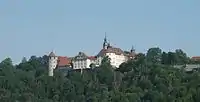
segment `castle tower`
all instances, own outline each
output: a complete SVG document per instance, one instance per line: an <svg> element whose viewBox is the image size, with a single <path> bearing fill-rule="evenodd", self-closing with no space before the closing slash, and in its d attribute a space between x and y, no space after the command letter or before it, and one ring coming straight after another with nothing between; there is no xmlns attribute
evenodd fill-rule
<svg viewBox="0 0 200 102"><path fill-rule="evenodd" d="M56 69L58 57L52 52L49 54L49 61L48 74L49 76L53 76L54 72L55 67Z"/></svg>

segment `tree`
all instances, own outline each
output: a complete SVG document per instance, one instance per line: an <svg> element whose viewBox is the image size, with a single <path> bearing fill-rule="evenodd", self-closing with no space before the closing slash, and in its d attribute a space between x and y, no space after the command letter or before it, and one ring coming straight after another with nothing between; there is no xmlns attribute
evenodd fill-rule
<svg viewBox="0 0 200 102"><path fill-rule="evenodd" d="M13 68L13 66L11 58L7 58L3 60L0 64L0 68Z"/></svg>
<svg viewBox="0 0 200 102"><path fill-rule="evenodd" d="M94 68L97 66L93 63L92 63L88 66L93 69Z"/></svg>
<svg viewBox="0 0 200 102"><path fill-rule="evenodd" d="M169 60L168 55L166 52L163 52L162 55L162 59L161 63L167 65L169 64L168 61Z"/></svg>
<svg viewBox="0 0 200 102"><path fill-rule="evenodd" d="M97 75L99 77L99 81L102 83L105 83L111 85L113 80L113 75L114 77L113 73L114 69L112 67L110 63L110 58L107 56L106 56L102 59L101 66L100 64L99 69Z"/></svg>
<svg viewBox="0 0 200 102"><path fill-rule="evenodd" d="M70 70L66 76L60 71L55 71L54 77L49 77L47 74L47 61L47 57L33 57L29 60L25 62L25 61L15 66L12 64L12 60L8 58L4 60L0 63L0 102L199 102L200 100L200 71L192 71L188 72L183 69L178 69L170 66L176 64L181 64L186 63L184 59L186 59L185 55L182 51L170 52L162 52L161 56L156 52L160 52L151 49L147 55L139 53L134 60L131 60L121 64L119 69L114 69L110 63L110 59L108 57L104 57L100 66L93 69L89 69L83 70L82 76L78 70ZM161 58L161 60L156 59ZM91 67L93 66L91 63Z"/></svg>
<svg viewBox="0 0 200 102"><path fill-rule="evenodd" d="M101 65L110 66L112 66L110 64L110 60L111 60L108 56L104 56L101 62Z"/></svg>
<svg viewBox="0 0 200 102"><path fill-rule="evenodd" d="M131 64L133 63L129 63L129 65L127 63L122 63L119 67L119 68L115 70L122 72L120 73L126 73L132 70L133 69L131 65L130 64Z"/></svg>
<svg viewBox="0 0 200 102"><path fill-rule="evenodd" d="M173 65L177 64L178 63L177 60L178 60L176 54L173 52L168 52L168 64Z"/></svg>
<svg viewBox="0 0 200 102"><path fill-rule="evenodd" d="M26 57L23 57L22 61L20 62L22 63L26 63L27 61Z"/></svg>
<svg viewBox="0 0 200 102"><path fill-rule="evenodd" d="M176 49L175 54L176 52L177 62L179 64L187 64L189 62L189 58L188 58L186 53L185 53L180 49Z"/></svg>
<svg viewBox="0 0 200 102"><path fill-rule="evenodd" d="M161 63L162 54L162 50L161 49L157 47L158 48L150 48L147 53L147 57L146 55L147 59L147 61L152 63L154 63L152 64Z"/></svg>
<svg viewBox="0 0 200 102"><path fill-rule="evenodd" d="M135 59L137 62L143 64L141 63L145 63L146 59L146 58L145 54L141 53L140 53L136 55Z"/></svg>

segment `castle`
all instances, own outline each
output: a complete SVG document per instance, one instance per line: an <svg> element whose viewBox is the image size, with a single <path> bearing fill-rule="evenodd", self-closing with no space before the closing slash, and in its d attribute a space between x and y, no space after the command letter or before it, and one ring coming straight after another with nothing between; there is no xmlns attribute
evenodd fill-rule
<svg viewBox="0 0 200 102"><path fill-rule="evenodd" d="M52 76L53 76L54 69L59 68L65 68L80 69L84 69L91 68L91 64L92 65L98 66L101 65L101 62L104 56L108 56L110 58L110 62L113 67L113 68L117 68L123 63L131 59L134 59L136 54L134 48L132 47L133 48L129 51L124 51L119 48L112 46L111 45L107 40L107 37L105 36L103 44L103 47L100 51L96 56L89 56L87 55L83 52L79 52L77 56L71 58L60 56L56 56L54 52L51 52L49 55L49 74L47 75Z"/></svg>

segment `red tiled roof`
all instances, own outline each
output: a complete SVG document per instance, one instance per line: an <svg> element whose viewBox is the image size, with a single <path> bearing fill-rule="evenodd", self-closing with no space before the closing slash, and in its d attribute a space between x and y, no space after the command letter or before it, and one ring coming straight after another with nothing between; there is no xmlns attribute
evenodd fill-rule
<svg viewBox="0 0 200 102"><path fill-rule="evenodd" d="M200 60L200 56L195 56L190 59L194 60Z"/></svg>
<svg viewBox="0 0 200 102"><path fill-rule="evenodd" d="M96 60L96 57L94 56L89 56L88 59L92 60Z"/></svg>
<svg viewBox="0 0 200 102"><path fill-rule="evenodd" d="M58 66L63 66L70 65L71 61L66 57L60 56L58 58Z"/></svg>

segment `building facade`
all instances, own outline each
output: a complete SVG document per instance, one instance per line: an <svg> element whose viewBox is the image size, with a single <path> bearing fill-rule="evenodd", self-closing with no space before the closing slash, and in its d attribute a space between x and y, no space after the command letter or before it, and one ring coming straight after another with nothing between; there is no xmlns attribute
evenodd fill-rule
<svg viewBox="0 0 200 102"><path fill-rule="evenodd" d="M83 69L90 68L90 65L93 64L91 63L96 64L96 58L92 56L88 56L84 53L83 52L79 52L77 56L76 56L72 59L73 69Z"/></svg>
<svg viewBox="0 0 200 102"><path fill-rule="evenodd" d="M105 49L103 49L98 53L97 57L98 61L98 65L100 65L102 60L104 56L108 56L110 59L110 63L113 67L117 67L118 68L122 63L127 61L127 56L124 55L123 51L119 48L115 48L111 46L107 46L109 47Z"/></svg>
<svg viewBox="0 0 200 102"><path fill-rule="evenodd" d="M53 70L57 68L68 68L70 67L74 69L86 69L92 67L93 65L97 66L101 65L102 59L106 56L108 56L110 59L110 64L115 68L119 68L120 65L125 62L129 60L134 59L136 54L134 48L132 47L133 48L129 51L124 51L121 49L110 45L109 41L108 43L106 36L104 39L103 46L103 47L100 51L96 56L88 56L84 53L83 52L79 52L77 56L73 57L70 58L61 56L56 56L52 51L49 55L49 76L53 76Z"/></svg>
<svg viewBox="0 0 200 102"><path fill-rule="evenodd" d="M72 61L73 65L73 69L83 69L92 67L89 65L93 64L97 66L101 65L101 62L104 57L107 56L110 58L110 62L111 64L114 68L118 68L121 64L131 59L134 59L136 54L135 55L135 51L133 47L132 48L130 51L124 51L119 48L118 48L111 46L109 42L108 42L106 37L105 36L103 44L103 48L100 51L96 56L90 56L90 57L85 54L86 53L80 52L79 52L77 56L76 55Z"/></svg>
<svg viewBox="0 0 200 102"><path fill-rule="evenodd" d="M117 68L123 63L131 59L134 59L136 54L135 55L135 51L133 47L132 48L129 53L129 51L123 51L122 49L115 47L111 46L109 42L108 42L106 37L104 38L103 49L98 53L97 57L97 61L96 61L98 65L100 65L102 60L104 56L108 56L110 58L110 62L113 67Z"/></svg>

